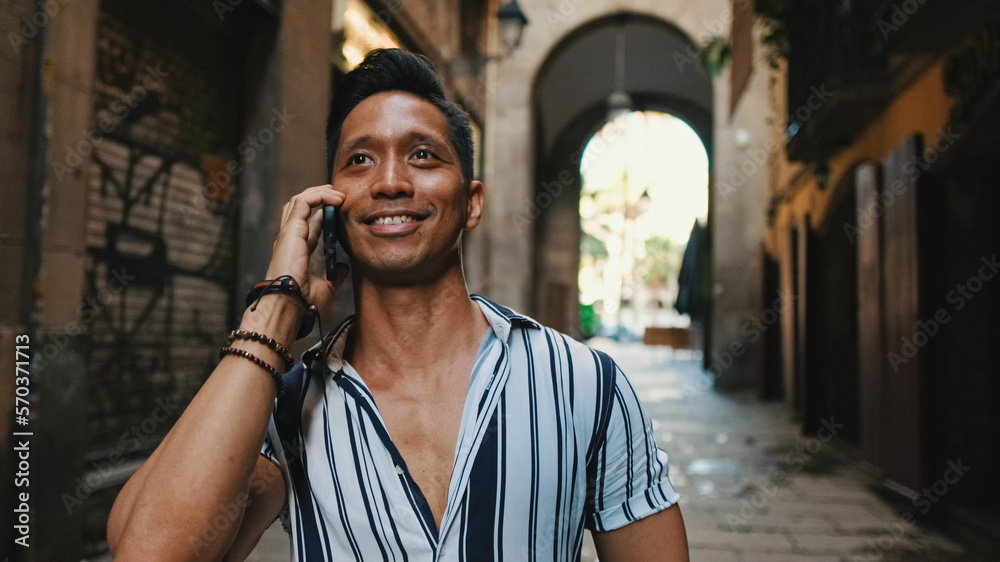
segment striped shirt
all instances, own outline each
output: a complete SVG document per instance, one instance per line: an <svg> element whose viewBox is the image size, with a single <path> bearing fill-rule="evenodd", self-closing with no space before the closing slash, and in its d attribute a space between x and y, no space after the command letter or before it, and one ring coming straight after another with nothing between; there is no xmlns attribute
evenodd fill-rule
<svg viewBox="0 0 1000 562"><path fill-rule="evenodd" d="M631 386L612 358L482 297L474 296L490 326L475 360L462 418L445 510L439 530L430 509L390 437L362 377L341 357L352 318L303 355L303 361L285 375L285 392L278 400L262 452L277 463L285 476L289 502L283 519L291 535L292 558L296 561L344 560L559 561L579 559L585 529L609 531L669 507L679 499L668 479L666 454L654 444L652 426Z"/></svg>

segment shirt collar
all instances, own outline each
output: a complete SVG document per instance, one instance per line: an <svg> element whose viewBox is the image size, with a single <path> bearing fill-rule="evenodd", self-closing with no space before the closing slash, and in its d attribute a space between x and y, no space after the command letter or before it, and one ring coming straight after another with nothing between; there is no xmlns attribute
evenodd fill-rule
<svg viewBox="0 0 1000 562"><path fill-rule="evenodd" d="M532 328L540 329L541 325L531 318L513 311L482 296L474 294L470 297L478 303L496 336L500 341L509 343L510 334L514 323L520 323Z"/></svg>
<svg viewBox="0 0 1000 562"><path fill-rule="evenodd" d="M302 355L302 360L306 368L311 371L322 372L322 369L328 369L332 375L336 376L342 373L343 367L343 352L347 339L347 334L356 321L356 315L351 315L343 321L333 330L325 334L323 338Z"/></svg>
<svg viewBox="0 0 1000 562"><path fill-rule="evenodd" d="M335 374L339 374L344 367L343 354L347 339L347 334L356 322L356 315L351 315L330 332L321 340L303 354L302 359L306 366L310 368L322 366L322 358L327 357L326 366ZM541 325L535 320L496 303L480 295L472 294L471 298L479 305L496 337L502 342L508 343L514 323L519 323L531 328L541 329Z"/></svg>

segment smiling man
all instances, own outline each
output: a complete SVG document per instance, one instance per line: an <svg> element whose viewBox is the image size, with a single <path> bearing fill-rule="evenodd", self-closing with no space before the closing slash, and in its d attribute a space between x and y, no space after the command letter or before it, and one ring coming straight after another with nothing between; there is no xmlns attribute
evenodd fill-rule
<svg viewBox="0 0 1000 562"><path fill-rule="evenodd" d="M613 360L494 302L468 294L461 262L461 234L479 225L484 202L484 186L472 178L472 140L467 115L447 100L427 59L399 50L376 50L344 78L334 97L327 135L332 184L308 188L286 204L265 282L256 286L238 332L232 333L222 361L159 447L121 491L109 519L108 541L117 559L243 559L280 513L290 533L294 560L578 560L585 528L591 529L602 561L687 560L687 543L675 492L668 481L666 456L654 443L651 425L628 381ZM296 337L309 304L328 310L344 270L333 283L308 271L309 258L320 239L322 205L340 206L341 239L351 259L357 314L328 334L282 377L282 364L293 365L284 346Z"/></svg>

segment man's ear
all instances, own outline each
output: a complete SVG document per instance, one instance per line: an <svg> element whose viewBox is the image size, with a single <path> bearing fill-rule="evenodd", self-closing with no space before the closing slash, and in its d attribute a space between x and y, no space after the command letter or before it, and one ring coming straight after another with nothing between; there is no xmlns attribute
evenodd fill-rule
<svg viewBox="0 0 1000 562"><path fill-rule="evenodd" d="M481 221L485 195L484 187L481 181L473 180L469 184L467 215L465 230L473 230Z"/></svg>

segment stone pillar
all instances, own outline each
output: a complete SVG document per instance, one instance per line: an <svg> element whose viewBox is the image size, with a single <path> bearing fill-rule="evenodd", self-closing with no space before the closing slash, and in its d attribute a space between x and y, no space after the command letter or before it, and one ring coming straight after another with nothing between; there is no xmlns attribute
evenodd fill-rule
<svg viewBox="0 0 1000 562"><path fill-rule="evenodd" d="M33 421L31 492L33 514L31 560L61 560L79 557L81 542L80 530L85 522L61 501L64 494L72 495L79 484L75 478L82 473L87 431L87 327L79 312L85 289L86 231L89 157L95 145L87 133L93 129L93 83L96 51L95 45L99 6L98 0L82 0L78 2L55 2L47 27L43 63L43 94L47 107L47 148L40 270L38 280L40 295L38 336L32 341L36 356L33 365L37 379L38 418Z"/></svg>
<svg viewBox="0 0 1000 562"><path fill-rule="evenodd" d="M325 128L331 95L330 34L332 2L285 2L283 6L276 54L280 65L280 79L277 85L281 108L293 115L288 126L282 133L279 144L276 194L282 203L308 187L323 184L326 180L325 153ZM280 217L280 213L275 212L275 221Z"/></svg>
<svg viewBox="0 0 1000 562"><path fill-rule="evenodd" d="M766 196L770 179L769 161L780 147L771 138L767 117L771 113L767 93L768 65L760 56L762 49L756 49L755 71L736 109L729 115L730 84L728 68L715 82L716 111L715 146L710 197L710 222L713 262L713 298L710 325L710 348L706 350L706 366L716 375L716 389L737 390L754 388L762 365L764 340L757 332L752 320L760 317L763 305L763 245L766 216ZM770 295L767 301L772 302L777 295Z"/></svg>
<svg viewBox="0 0 1000 562"><path fill-rule="evenodd" d="M15 500L24 487L14 485L18 461L13 452L12 432L19 430L14 424L15 390L16 362L25 359L16 355L16 336L28 334L27 324L33 299L30 280L37 270L37 262L31 258L37 246L37 221L26 221L24 217L36 215L34 201L41 192L39 174L42 164L34 141L41 128L39 98L40 83L39 64L42 30L31 21L35 11L35 3L30 0L19 0L0 4L0 34L5 40L0 50L0 167L5 177L0 187L0 261L4 266L4 274L0 278L0 343L0 420L0 496L3 504L16 508L20 503ZM0 544L5 544L7 552L25 551L14 543L15 514L8 508L0 516Z"/></svg>
<svg viewBox="0 0 1000 562"><path fill-rule="evenodd" d="M243 192L239 268L237 294L242 295L251 283L263 279L280 224L281 208L294 195L309 187L327 182L325 159L325 128L331 92L330 38L331 2L286 2L276 29L270 30L255 39L253 60L259 63L248 69L248 83L251 89L245 128L247 136L256 136L260 130L269 129L275 132L273 141L250 162L245 162L246 172L240 180L240 188ZM242 303L237 303L237 311L242 314ZM276 128L272 124L276 118L280 122Z"/></svg>
<svg viewBox="0 0 1000 562"><path fill-rule="evenodd" d="M486 120L486 154L487 162L485 179L488 197L485 211L489 227L490 289L489 297L516 310L529 313L532 300L530 295L531 269L534 253L532 245L533 229L519 228L511 217L529 205L533 196L532 144L530 140L531 107L530 94L530 61L523 51L516 51L513 57L505 61L497 70L496 90L493 96L491 117Z"/></svg>

